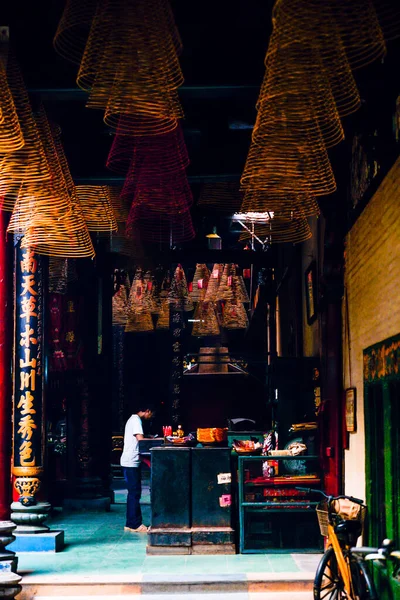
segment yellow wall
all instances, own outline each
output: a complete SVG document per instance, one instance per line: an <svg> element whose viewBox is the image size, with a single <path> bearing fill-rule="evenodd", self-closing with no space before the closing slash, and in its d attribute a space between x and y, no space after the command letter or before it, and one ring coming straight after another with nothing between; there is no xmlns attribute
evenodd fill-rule
<svg viewBox="0 0 400 600"><path fill-rule="evenodd" d="M346 240L345 298L343 304L343 355L344 387L357 387L357 432L350 434L350 447L345 453L345 493L365 498L364 431L363 384L362 361L364 348L400 332L400 158L399 158L348 234ZM346 331L347 313L349 337ZM346 311L346 294L348 302Z"/></svg>

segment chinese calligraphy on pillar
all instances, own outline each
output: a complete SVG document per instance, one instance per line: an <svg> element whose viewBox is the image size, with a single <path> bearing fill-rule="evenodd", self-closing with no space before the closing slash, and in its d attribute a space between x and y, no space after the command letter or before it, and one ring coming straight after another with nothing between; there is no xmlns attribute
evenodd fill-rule
<svg viewBox="0 0 400 600"><path fill-rule="evenodd" d="M183 373L182 362L182 352L183 330L184 326L183 315L181 311L176 311L172 310L171 315L172 352L171 385L171 415L172 421L175 426L181 421L181 382Z"/></svg>
<svg viewBox="0 0 400 600"><path fill-rule="evenodd" d="M42 440L43 423L42 404L43 376L42 350L43 342L42 332L43 328L42 317L43 312L42 259L30 248L21 248L19 243L16 248L15 283L15 325L14 380L13 459L12 472L16 479L14 485L19 494L21 504L36 504L35 495L40 487L40 476L43 471L43 454L44 450Z"/></svg>

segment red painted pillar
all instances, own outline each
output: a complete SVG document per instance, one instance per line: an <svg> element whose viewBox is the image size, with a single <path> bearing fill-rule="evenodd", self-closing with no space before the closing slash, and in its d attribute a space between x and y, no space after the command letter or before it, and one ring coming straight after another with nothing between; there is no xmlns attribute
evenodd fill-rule
<svg viewBox="0 0 400 600"><path fill-rule="evenodd" d="M11 388L11 362L11 326L9 299L9 280L6 237L6 231L8 215L0 210L0 521L9 519L10 513L10 475L11 435L11 400L10 396Z"/></svg>

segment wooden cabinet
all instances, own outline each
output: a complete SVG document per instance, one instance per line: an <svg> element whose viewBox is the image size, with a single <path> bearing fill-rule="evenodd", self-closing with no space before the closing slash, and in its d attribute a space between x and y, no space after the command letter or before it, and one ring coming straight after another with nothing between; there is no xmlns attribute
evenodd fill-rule
<svg viewBox="0 0 400 600"><path fill-rule="evenodd" d="M323 550L323 539L320 535L315 509L317 504L307 493L296 490L296 486L319 488L321 483L318 472L318 457L310 455L292 456L238 456L238 492L240 533L239 540L239 553L294 552L313 552Z"/></svg>

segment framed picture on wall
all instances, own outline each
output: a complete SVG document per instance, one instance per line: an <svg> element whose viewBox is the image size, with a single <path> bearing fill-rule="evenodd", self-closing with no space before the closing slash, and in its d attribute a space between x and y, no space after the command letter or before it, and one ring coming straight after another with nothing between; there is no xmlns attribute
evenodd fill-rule
<svg viewBox="0 0 400 600"><path fill-rule="evenodd" d="M306 304L307 320L308 324L312 324L315 320L317 316L317 300L316 269L316 262L317 261L313 260L308 267L305 272L305 288Z"/></svg>
<svg viewBox="0 0 400 600"><path fill-rule="evenodd" d="M356 432L356 388L349 388L345 390L345 410L346 428L347 432Z"/></svg>

